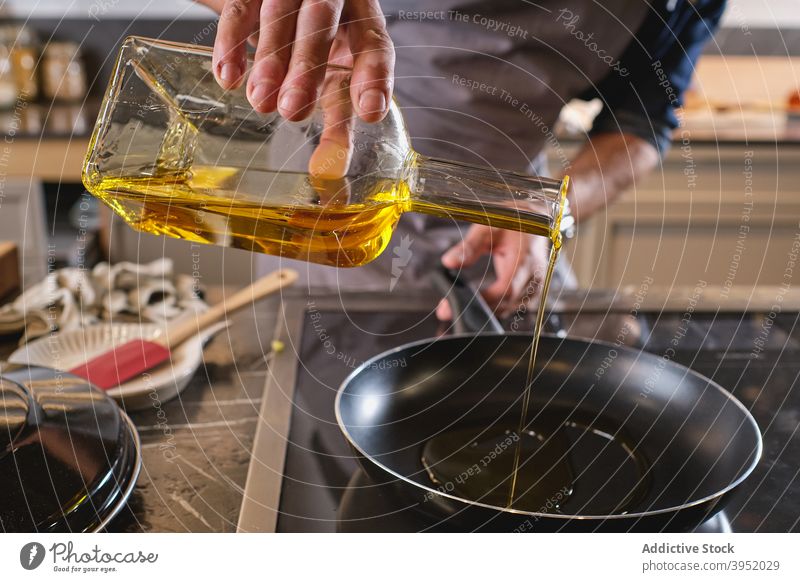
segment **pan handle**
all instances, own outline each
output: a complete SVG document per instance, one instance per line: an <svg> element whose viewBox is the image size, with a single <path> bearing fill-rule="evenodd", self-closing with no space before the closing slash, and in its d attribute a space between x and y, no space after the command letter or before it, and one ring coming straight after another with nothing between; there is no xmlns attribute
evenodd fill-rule
<svg viewBox="0 0 800 582"><path fill-rule="evenodd" d="M454 332L459 333L504 332L504 329L481 295L474 290L466 281L460 277L458 271L439 266L432 271L432 278L434 285L447 300L453 313Z"/></svg>

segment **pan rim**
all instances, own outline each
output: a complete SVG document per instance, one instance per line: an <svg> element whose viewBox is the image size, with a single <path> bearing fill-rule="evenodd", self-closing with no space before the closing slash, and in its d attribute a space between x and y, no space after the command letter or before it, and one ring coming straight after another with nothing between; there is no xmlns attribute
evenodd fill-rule
<svg viewBox="0 0 800 582"><path fill-rule="evenodd" d="M531 337L530 333L516 332L485 332L481 333L460 333L441 338L430 338L413 341L380 353L368 359L350 373L341 384L336 394L334 410L338 426L350 445L362 456L370 462L396 478L424 491L467 505L499 512L540 519L557 519L565 521L597 521L645 518L674 513L702 505L719 499L737 487L749 477L758 465L763 453L763 436L755 419L747 408L732 394L718 383L688 367L673 361L671 363L712 386L742 411L757 435L757 447L752 462L739 477L722 489L710 495L677 506L633 513L602 515L566 515L538 512L531 512L488 504L466 499L417 482L391 469L365 452L352 436L343 421L341 414L341 400L349 384L366 369L373 367L374 363L401 351L436 342L481 337ZM542 333L540 337L548 337L562 342L572 342L594 344L641 356L658 358L658 356L644 350L638 350L625 346L617 346L607 341L568 337L563 338L547 333Z"/></svg>

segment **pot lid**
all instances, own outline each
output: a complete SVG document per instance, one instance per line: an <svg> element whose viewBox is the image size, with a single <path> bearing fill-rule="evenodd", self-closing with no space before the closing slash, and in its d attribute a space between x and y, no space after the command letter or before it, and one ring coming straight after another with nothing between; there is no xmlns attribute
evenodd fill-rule
<svg viewBox="0 0 800 582"><path fill-rule="evenodd" d="M141 462L138 437L129 419L111 398L82 379L63 372L41 367L0 363L0 492L0 530L8 532L81 532L102 529L124 504L135 483Z"/></svg>

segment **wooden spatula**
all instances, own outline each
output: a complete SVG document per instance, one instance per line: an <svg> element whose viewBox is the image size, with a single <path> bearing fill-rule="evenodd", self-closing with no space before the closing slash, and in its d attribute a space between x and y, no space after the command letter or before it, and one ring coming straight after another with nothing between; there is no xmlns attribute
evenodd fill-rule
<svg viewBox="0 0 800 582"><path fill-rule="evenodd" d="M163 336L153 340L137 339L129 341L92 359L84 364L69 370L71 374L84 378L94 385L105 390L115 387L170 359L170 352L184 341L237 310L265 297L293 283L297 278L297 274L294 270L284 269L265 276L199 315L176 323L167 328Z"/></svg>

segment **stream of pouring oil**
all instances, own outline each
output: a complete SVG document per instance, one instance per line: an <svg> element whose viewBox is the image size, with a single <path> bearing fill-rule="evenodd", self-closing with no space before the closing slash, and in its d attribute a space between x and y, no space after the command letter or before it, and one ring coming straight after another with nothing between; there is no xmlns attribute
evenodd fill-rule
<svg viewBox="0 0 800 582"><path fill-rule="evenodd" d="M552 238L552 242L546 275L542 284L530 353L519 422L516 435L522 436L527 428L531 394L533 385L536 358L546 305L546 301L550 286L553 272L558 258L562 243L562 239L560 233ZM513 507L515 501L523 442L523 438L518 438L514 448L514 458L511 476L511 483L509 492L508 507Z"/></svg>

